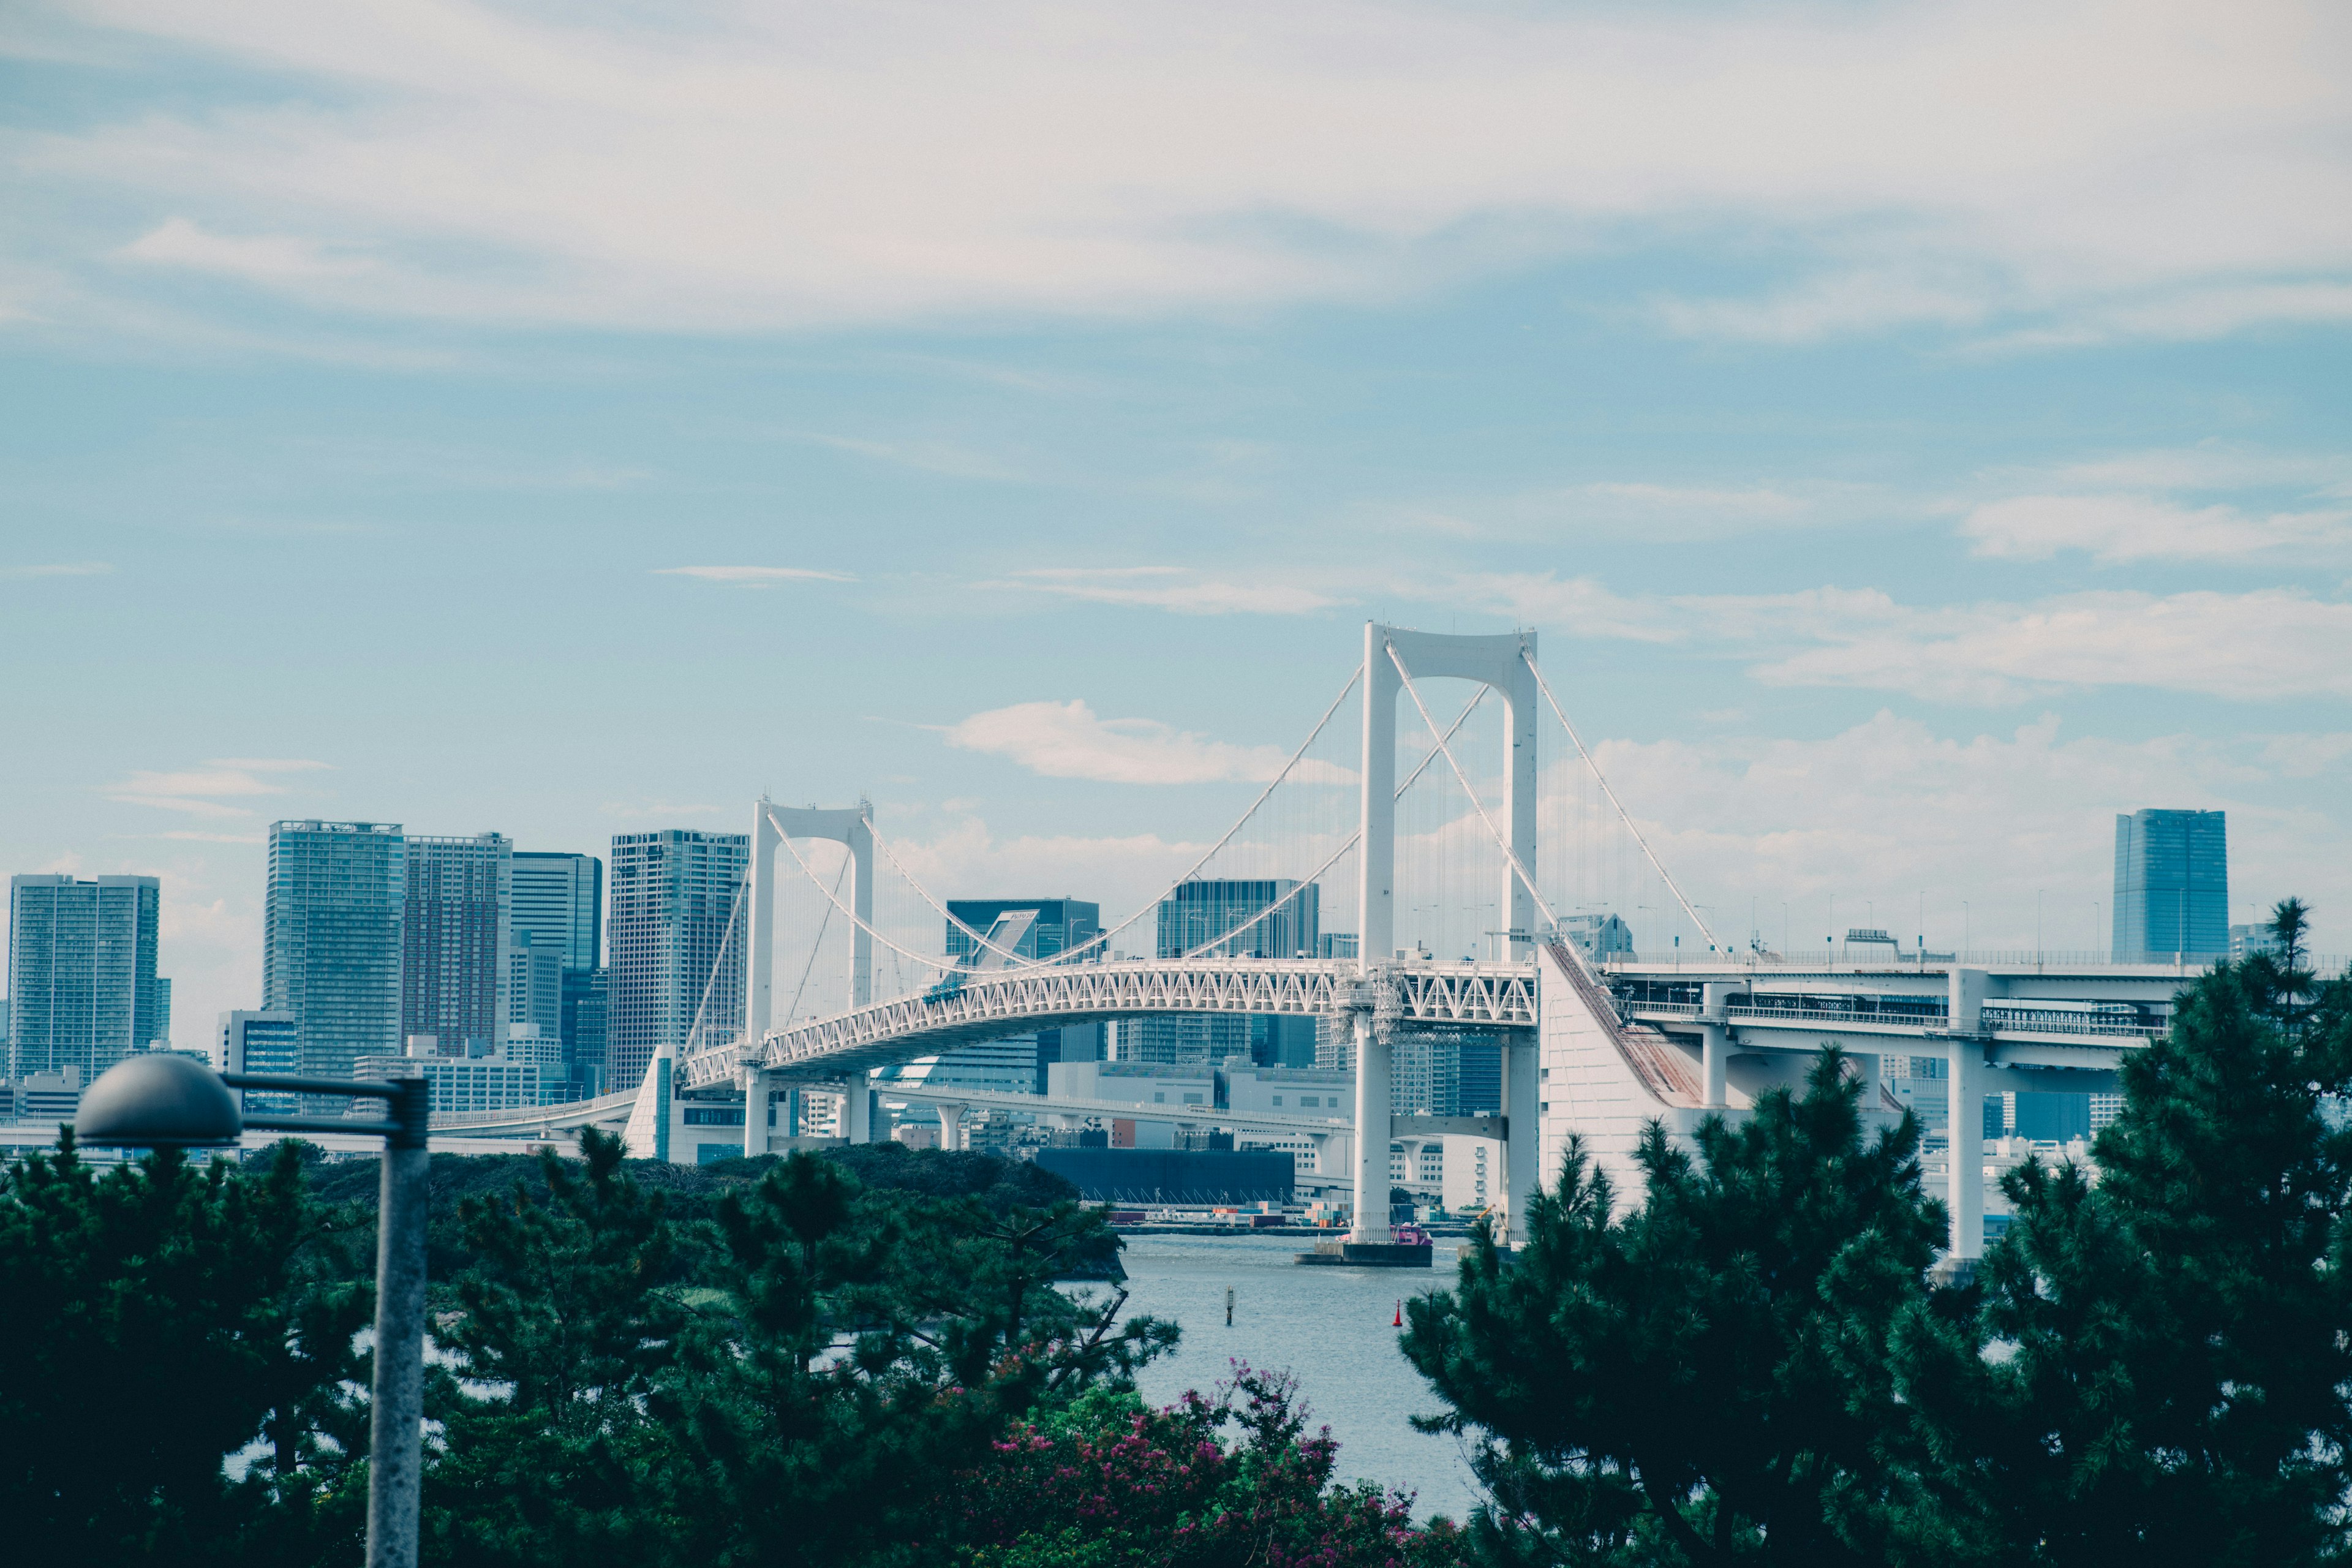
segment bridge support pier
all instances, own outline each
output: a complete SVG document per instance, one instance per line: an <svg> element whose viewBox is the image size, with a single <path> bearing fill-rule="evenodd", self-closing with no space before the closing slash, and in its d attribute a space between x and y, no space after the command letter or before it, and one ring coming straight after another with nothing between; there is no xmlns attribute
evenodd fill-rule
<svg viewBox="0 0 2352 1568"><path fill-rule="evenodd" d="M1393 1238L1389 1215L1389 1168L1391 1125L1391 1043L1375 1032L1370 1012L1358 1010L1353 1016L1355 1073L1353 1209L1349 1240L1358 1244L1387 1244Z"/></svg>
<svg viewBox="0 0 2352 1568"><path fill-rule="evenodd" d="M1506 1125L1504 1160L1504 1192L1507 1228L1503 1240L1514 1249L1525 1246L1528 1238L1528 1215L1532 1200L1542 1185L1539 1046L1531 1038L1527 1043L1505 1047L1503 1066Z"/></svg>
<svg viewBox="0 0 2352 1568"><path fill-rule="evenodd" d="M1978 1259L1983 1251L1983 1122L1985 1072L1984 1049L1980 1036L1982 1005L1989 990L1989 978L1984 971L1956 966L1950 971L1948 1012L1949 1041L1948 1141L1949 1151L1948 1205L1951 1217L1950 1255L1956 1258Z"/></svg>
<svg viewBox="0 0 2352 1568"><path fill-rule="evenodd" d="M748 1071L742 1151L744 1157L751 1158L766 1154L769 1151L770 1130L768 1116L772 1080L769 1073L753 1068Z"/></svg>
<svg viewBox="0 0 2352 1568"><path fill-rule="evenodd" d="M935 1107L940 1120L940 1147L945 1152L961 1152L964 1146L962 1123L966 1107L960 1104L942 1103Z"/></svg>

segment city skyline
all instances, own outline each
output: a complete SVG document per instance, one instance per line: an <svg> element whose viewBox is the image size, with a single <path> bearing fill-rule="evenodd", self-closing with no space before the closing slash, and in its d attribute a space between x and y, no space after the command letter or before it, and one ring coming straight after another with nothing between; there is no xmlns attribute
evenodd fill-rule
<svg viewBox="0 0 2352 1568"><path fill-rule="evenodd" d="M2311 900L2323 949L2352 950L2352 307L2340 13L2259 3L2221 33L2180 8L1754 5L1717 18L1397 5L1371 30L1335 10L1214 13L1213 52L1145 10L1076 23L1055 4L993 23L918 6L933 54L868 17L824 36L692 9L555 20L456 4L479 35L402 13L101 15L34 0L1 43L24 111L3 128L14 227L0 253L0 719L25 744L0 818L0 861L15 872L157 876L179 1030L253 1001L268 822L380 819L560 852L650 829L734 830L750 799L874 803L894 837L947 892L1083 887L1115 920L1149 899L1231 821L1337 689L1365 618L1439 630L1537 629L1562 700L1675 874L1736 938L1884 926L1946 946L2105 945L2112 816L2153 804L2231 816L2233 925L2290 893ZM644 61L625 110L596 99L608 58ZM856 88L905 68L926 89L896 105ZM1232 136L1200 135L1197 104L1224 105ZM1037 115L992 111L1009 81ZM508 39L486 62L453 39Z"/></svg>

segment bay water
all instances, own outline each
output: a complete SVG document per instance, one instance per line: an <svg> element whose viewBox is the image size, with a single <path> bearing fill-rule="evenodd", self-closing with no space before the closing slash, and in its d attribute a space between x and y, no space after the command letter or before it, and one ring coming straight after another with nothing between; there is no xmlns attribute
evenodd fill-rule
<svg viewBox="0 0 2352 1568"><path fill-rule="evenodd" d="M1129 1277L1127 1311L1176 1321L1184 1330L1178 1351L1144 1370L1139 1390L1153 1405L1171 1405L1189 1388L1207 1393L1238 1363L1292 1373L1310 1414L1308 1430L1327 1425L1339 1444L1337 1477L1370 1480L1415 1495L1414 1518L1465 1518L1476 1499L1476 1486L1457 1437L1417 1433L1407 1417L1445 1408L1398 1349L1403 1331L1392 1325L1404 1298L1449 1287L1454 1277L1454 1243L1441 1238L1431 1270L1301 1266L1295 1256L1312 1247L1311 1236L1262 1233L1229 1236L1135 1236L1127 1237L1122 1260ZM1234 1290L1234 1322L1225 1324L1225 1292Z"/></svg>

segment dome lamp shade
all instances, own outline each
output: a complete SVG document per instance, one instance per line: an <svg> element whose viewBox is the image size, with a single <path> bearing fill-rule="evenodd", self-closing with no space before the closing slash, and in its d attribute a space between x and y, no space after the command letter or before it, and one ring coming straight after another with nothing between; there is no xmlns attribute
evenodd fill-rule
<svg viewBox="0 0 2352 1568"><path fill-rule="evenodd" d="M201 1147L235 1145L240 1139L243 1121L236 1096L215 1071L188 1057L168 1052L145 1052L128 1057L102 1073L81 1096L72 1124L77 1141L90 1145L141 1147Z"/></svg>

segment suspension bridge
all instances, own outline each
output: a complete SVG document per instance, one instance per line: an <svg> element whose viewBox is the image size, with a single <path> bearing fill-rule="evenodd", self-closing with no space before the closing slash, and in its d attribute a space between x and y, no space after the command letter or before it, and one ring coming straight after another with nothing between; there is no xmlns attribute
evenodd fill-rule
<svg viewBox="0 0 2352 1568"><path fill-rule="evenodd" d="M1352 1197L1351 1246L1386 1245L1391 1141L1401 1133L1473 1126L1503 1144L1499 1204L1511 1242L1524 1240L1527 1200L1576 1137L1631 1192L1634 1147L1652 1121L1685 1139L1704 1115L1736 1114L1770 1086L1794 1082L1824 1041L1850 1052L1872 1117L1897 1114L1882 1062L1927 1056L1948 1062L1954 1250L1973 1257L1982 1245L1977 1113L1985 1094L2016 1087L2070 1090L2112 1087L2116 1061L2150 1038L2181 975L2162 966L2072 965L1803 959L1728 947L1684 893L1569 720L1538 659L1536 634L1445 636L1370 623L1359 663L1317 723L1233 826L1124 919L1045 952L1019 923L963 921L916 874L927 853L887 837L870 807L753 806L749 873L689 1030L656 1048L639 1084L599 1100L447 1119L452 1134L526 1134L625 1118L633 1151L668 1157L726 1126L746 1154L771 1150L772 1106L833 1096L835 1135L863 1142L880 1133L876 1072L1027 1031L1108 1022L1141 1039L1152 1019L1291 1017L1313 1022L1318 1062L1351 1074L1349 1114L1315 1118L880 1084L903 1101L938 1107L943 1141L953 1147L963 1112L1016 1100L1044 1119L1148 1117L1311 1142L1341 1159ZM1500 1106L1449 1121L1426 1082L1396 1070L1420 1042L1468 1033L1496 1043ZM1187 923L1182 889L1212 885L1252 890L1222 918Z"/></svg>

